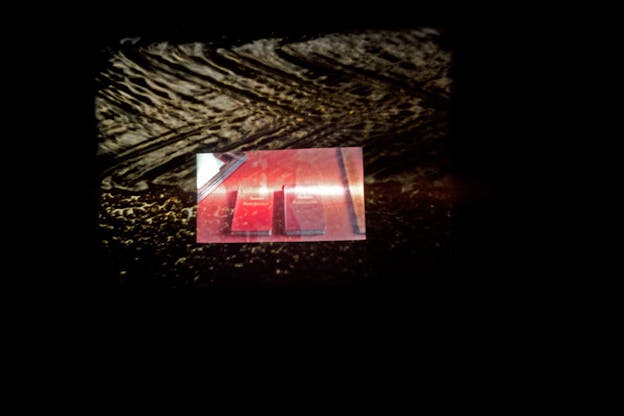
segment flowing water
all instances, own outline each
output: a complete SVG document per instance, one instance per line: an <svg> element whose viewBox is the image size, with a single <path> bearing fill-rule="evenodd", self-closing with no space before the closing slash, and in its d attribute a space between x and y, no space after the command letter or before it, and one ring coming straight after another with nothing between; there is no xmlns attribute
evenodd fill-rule
<svg viewBox="0 0 624 416"><path fill-rule="evenodd" d="M442 48L439 34L433 29L324 34L297 39L267 38L232 44L201 42L180 44L143 42L140 38L123 40L103 51L105 64L97 76L96 115L98 131L98 168L100 175L99 218L102 265L106 273L121 285L166 286L311 285L374 281L410 256L421 261L421 267L430 271L442 270L448 257L453 198L447 141L452 81L450 75L451 51ZM195 245L195 153L208 152L337 146L363 146L364 153L368 241L331 243Z"/></svg>

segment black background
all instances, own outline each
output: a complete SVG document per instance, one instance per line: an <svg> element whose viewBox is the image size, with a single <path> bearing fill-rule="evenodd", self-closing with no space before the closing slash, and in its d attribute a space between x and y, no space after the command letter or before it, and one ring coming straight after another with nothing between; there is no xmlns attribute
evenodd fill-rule
<svg viewBox="0 0 624 416"><path fill-rule="evenodd" d="M67 363L81 357L81 374L107 374L87 365L92 362L115 363L122 357L160 374L168 357L187 363L236 363L234 375L261 362L305 360L318 365L326 356L351 365L354 375L389 368L421 370L424 362L434 366L434 381L453 379L461 389L475 385L481 391L509 393L508 377L535 382L544 369L560 370L552 364L568 350L578 337L563 345L547 345L564 328L577 335L578 323L590 321L588 301L581 296L581 314L575 314L557 304L562 295L554 291L543 266L533 260L557 213L546 207L534 183L543 179L536 158L562 127L544 127L558 103L553 98L553 80L565 73L561 65L549 68L561 48L571 48L566 38L583 22L593 22L594 16L584 14L561 29L554 25L567 19L565 9L546 14L541 6L456 7L446 3L385 1L376 3L256 4L207 2L198 9L183 3L134 5L110 2L94 6L28 5L25 14L7 11L3 17L5 90L17 93L4 97L8 113L4 138L7 144L4 198L7 254L2 283L6 301L5 320L20 331L10 340L35 368L41 360L59 363L67 374ZM101 46L122 37L148 33L155 38L172 39L207 35L254 36L268 33L422 26L444 27L454 55L452 139L457 176L484 192L458 206L454 231L456 256L448 277L425 282L413 279L408 260L395 287L381 290L277 291L260 290L205 293L120 293L112 291L108 279L100 279L95 255L96 201L94 82ZM28 299L14 298L9 286L15 282L29 284ZM112 366L113 383L123 378L121 369ZM555 94L578 84L569 78ZM136 395L141 388L134 383L128 395ZM569 127L577 121L560 117ZM546 37L544 32L558 34L555 40ZM481 406L484 394L473 395ZM542 220L527 227L536 218L536 209ZM92 383L81 383L93 393ZM481 376L492 383L478 383ZM387 372L384 382L395 374Z"/></svg>
<svg viewBox="0 0 624 416"><path fill-rule="evenodd" d="M454 259L447 277L414 280L409 258L396 268L395 287L384 287L381 292L369 289L365 293L349 288L324 290L248 290L242 292L280 297L318 295L335 299L339 303L346 299L392 299L396 297L430 304L443 298L471 303L511 290L509 281L521 271L522 265L511 260L519 246L516 232L522 225L522 220L504 196L510 189L509 164L518 158L513 149L521 138L521 127L509 123L516 108L508 98L523 86L511 76L512 57L518 50L518 39L510 34L509 25L518 18L510 11L469 9L436 2L382 2L367 4L354 4L322 1L309 4L223 3L192 6L174 3L165 6L147 5L143 7L111 4L87 11L70 11L74 16L44 22L40 43L48 32L51 46L40 58L40 65L48 68L46 81L53 84L56 100L49 114L49 124L63 131L62 146L52 146L55 167L60 175L45 197L64 202L47 209L55 219L49 230L58 244L49 244L42 257L62 276L45 285L69 287L72 292L99 294L110 293L110 282L100 276L94 252L96 223L96 195L94 93L94 76L100 65L101 48L124 37L141 36L148 39L178 41L190 40L249 39L270 35L301 35L320 32L423 27L439 27L444 34L443 41L453 53L453 86L451 139L456 177L471 190L457 208L453 234Z"/></svg>

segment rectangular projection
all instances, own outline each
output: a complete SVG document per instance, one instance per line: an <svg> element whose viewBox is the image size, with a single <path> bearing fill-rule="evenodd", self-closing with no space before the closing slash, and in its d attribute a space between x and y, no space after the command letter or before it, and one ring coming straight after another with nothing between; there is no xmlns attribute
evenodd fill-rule
<svg viewBox="0 0 624 416"><path fill-rule="evenodd" d="M297 149L197 154L197 243L284 242L360 240L366 239L362 149L358 147Z"/></svg>

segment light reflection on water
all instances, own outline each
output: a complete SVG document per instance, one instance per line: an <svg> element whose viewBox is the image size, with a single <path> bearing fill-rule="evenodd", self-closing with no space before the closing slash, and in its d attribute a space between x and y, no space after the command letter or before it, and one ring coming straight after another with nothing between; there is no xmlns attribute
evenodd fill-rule
<svg viewBox="0 0 624 416"><path fill-rule="evenodd" d="M329 279L338 272L356 278L368 272L366 247L346 243L281 248L269 247L198 247L194 245L196 172L195 154L266 149L363 146L368 217L376 220L366 227L370 245L391 235L394 240L377 248L381 251L410 243L417 249L443 247L449 236L452 193L446 171L449 94L453 83L449 76L451 52L441 48L437 31L429 30L377 31L322 35L305 40L270 38L217 48L204 43L173 44L166 42L145 45L140 39L127 39L105 51L108 63L97 76L96 115L99 142L97 154L100 167L100 230L103 249L122 279L131 280L133 275L142 274L169 282L165 285L219 284L224 278L244 280L255 274L266 281L296 274L298 267L315 267ZM423 235L426 226L433 230Z"/></svg>

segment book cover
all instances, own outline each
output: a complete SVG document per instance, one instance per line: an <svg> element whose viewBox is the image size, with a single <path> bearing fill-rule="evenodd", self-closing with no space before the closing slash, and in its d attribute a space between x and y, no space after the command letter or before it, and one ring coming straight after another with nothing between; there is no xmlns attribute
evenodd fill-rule
<svg viewBox="0 0 624 416"><path fill-rule="evenodd" d="M326 224L323 206L321 199L318 195L301 192L296 187L290 186L283 186L284 196L284 233L287 235L320 235L325 233Z"/></svg>
<svg viewBox="0 0 624 416"><path fill-rule="evenodd" d="M267 191L247 190L239 188L237 195L231 226L231 233L234 235L271 235L273 224L273 193Z"/></svg>

